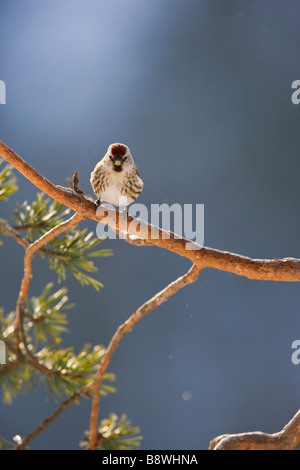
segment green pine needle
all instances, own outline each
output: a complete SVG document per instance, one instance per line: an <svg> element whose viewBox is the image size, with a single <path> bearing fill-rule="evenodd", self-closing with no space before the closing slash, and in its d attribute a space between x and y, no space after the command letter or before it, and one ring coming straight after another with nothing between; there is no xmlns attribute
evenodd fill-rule
<svg viewBox="0 0 300 470"><path fill-rule="evenodd" d="M140 445L142 438L140 434L140 429L137 427L132 427L130 422L125 414L122 414L119 418L115 413L111 413L107 418L102 420L98 429L98 441L97 450L132 450L137 449ZM89 434L87 430L84 434L83 440L80 443L80 447L87 447Z"/></svg>
<svg viewBox="0 0 300 470"><path fill-rule="evenodd" d="M71 213L71 210L60 203L47 198L44 193L37 193L36 200L30 204L25 200L21 205L17 204L13 214L13 220L15 224L15 228L20 231L27 231L26 236L30 241L34 241L37 238L64 221L65 217Z"/></svg>
<svg viewBox="0 0 300 470"><path fill-rule="evenodd" d="M75 393L78 389L90 384L105 352L105 347L98 345L93 348L87 343L77 355L74 352L72 347L67 348L53 349L46 347L41 350L37 355L38 360L47 367L51 366L54 370L59 371L61 375L50 376L42 374L41 379L45 384L47 397L52 396L53 399L62 399ZM104 374L104 383L101 388L100 393L106 395L115 391L115 388L111 385L115 380L114 374ZM111 383L106 385L105 381Z"/></svg>
<svg viewBox="0 0 300 470"><path fill-rule="evenodd" d="M68 271L79 281L82 286L91 286L98 290L104 285L88 273L96 273L98 270L91 258L111 256L113 252L109 249L94 250L102 240L94 236L93 232L89 232L85 229L81 230L74 228L51 240L45 247L49 262L50 268L58 274L58 282L65 280ZM26 237L32 242L51 229L64 221L66 216L70 214L71 211L61 204L46 198L43 193L37 193L37 199L30 204L26 201L21 205L18 205L13 216L15 227L18 231L22 231L26 232Z"/></svg>
<svg viewBox="0 0 300 470"><path fill-rule="evenodd" d="M0 201L2 200L6 201L11 194L15 193L18 189L18 187L16 181L17 181L13 173L13 167L9 164L5 165L1 170L1 166L3 162L3 158L0 158Z"/></svg>
<svg viewBox="0 0 300 470"><path fill-rule="evenodd" d="M25 327L27 335L31 330L34 337L34 347L36 348L40 343L44 344L51 341L57 344L61 342L61 334L68 331L66 327L67 323L68 323L65 312L74 306L68 303L67 288L62 288L57 291L58 292L50 293L54 283L48 283L39 297L32 297L26 300L24 311L26 320Z"/></svg>

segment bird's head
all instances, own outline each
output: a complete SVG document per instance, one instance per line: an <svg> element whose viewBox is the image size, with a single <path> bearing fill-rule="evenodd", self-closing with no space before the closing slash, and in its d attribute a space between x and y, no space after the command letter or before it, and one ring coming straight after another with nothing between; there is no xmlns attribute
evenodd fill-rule
<svg viewBox="0 0 300 470"><path fill-rule="evenodd" d="M129 148L124 144L119 143L115 143L110 145L107 152L107 156L109 159L111 163L113 170L119 172L123 170L124 166L128 166L128 165L133 163L132 156L131 156Z"/></svg>

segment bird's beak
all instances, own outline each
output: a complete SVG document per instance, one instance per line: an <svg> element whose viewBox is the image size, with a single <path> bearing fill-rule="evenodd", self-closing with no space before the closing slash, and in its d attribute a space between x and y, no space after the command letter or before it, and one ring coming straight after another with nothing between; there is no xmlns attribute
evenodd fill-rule
<svg viewBox="0 0 300 470"><path fill-rule="evenodd" d="M118 159L116 159L115 161L114 159L114 164L115 166L119 166L122 165L122 160Z"/></svg>

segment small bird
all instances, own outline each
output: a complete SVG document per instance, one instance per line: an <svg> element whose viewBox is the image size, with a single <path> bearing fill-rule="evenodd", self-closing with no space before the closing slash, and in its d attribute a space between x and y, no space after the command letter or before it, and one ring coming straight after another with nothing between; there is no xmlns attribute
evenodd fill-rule
<svg viewBox="0 0 300 470"><path fill-rule="evenodd" d="M91 174L90 182L96 195L98 198L95 203L98 206L102 201L117 206L126 206L135 201L142 191L143 187L143 182L139 176L138 170L134 162L129 149L125 144L117 143L109 145L107 152L101 161L98 162Z"/></svg>

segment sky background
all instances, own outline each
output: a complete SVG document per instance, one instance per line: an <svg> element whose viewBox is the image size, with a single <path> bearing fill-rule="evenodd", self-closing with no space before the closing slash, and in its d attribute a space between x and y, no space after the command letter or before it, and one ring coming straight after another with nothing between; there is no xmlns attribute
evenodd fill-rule
<svg viewBox="0 0 300 470"><path fill-rule="evenodd" d="M291 103L292 81L300 79L300 3L295 0L108 0L47 0L0 0L0 79L6 82L6 104L0 106L0 138L54 184L66 185L66 178L79 171L81 189L91 196L90 173L112 142L123 142L129 146L144 182L144 190L138 201L150 209L151 203L205 204L205 245L257 258L300 257L299 235L300 231L300 107ZM183 289L166 303L142 319L122 341L108 370L116 373L117 392L101 400L101 420L111 412L126 413L134 426L139 426L143 436L142 449L207 449L211 439L220 434L253 431L276 432L288 422L299 408L300 365L291 363L292 341L300 339L299 284L255 281L212 269L205 269L196 283ZM99 293L91 287L82 288L69 274L67 282L70 300L77 305L68 315L70 332L64 336L64 345L79 351L85 343L107 345L117 328L136 308L169 283L188 270L191 263L173 253L154 247L134 247L121 240L107 240L101 246L113 249L114 257L95 259L99 270L97 277L105 286ZM11 406L0 404L0 434L11 440L15 434L26 435L59 405L50 400L45 402L44 387L40 386L38 390L18 397ZM80 406L73 405L31 443L30 449L75 449L89 423L90 401L82 400ZM14 309L23 271L23 248L7 237L0 252L0 303L7 313ZM20 190L6 203L0 203L0 217L8 219L17 202L35 199L36 189L22 176L17 174ZM39 295L47 282L58 280L45 261L37 258L33 262L34 278L30 287L30 295ZM95 222L87 221L79 225L95 231Z"/></svg>

